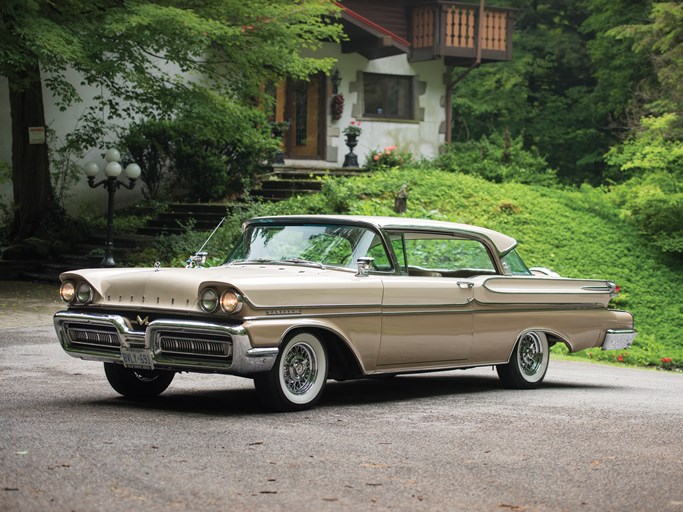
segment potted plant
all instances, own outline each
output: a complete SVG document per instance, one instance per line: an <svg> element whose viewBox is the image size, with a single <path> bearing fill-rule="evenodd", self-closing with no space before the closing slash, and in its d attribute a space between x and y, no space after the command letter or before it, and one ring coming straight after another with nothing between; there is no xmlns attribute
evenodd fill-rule
<svg viewBox="0 0 683 512"><path fill-rule="evenodd" d="M356 121L352 121L348 126L344 128L343 133L346 136L347 140L356 140L358 136L362 133L361 123Z"/></svg>
<svg viewBox="0 0 683 512"><path fill-rule="evenodd" d="M357 139L362 132L361 123L357 121L352 121L343 131L343 133L346 137L345 142L350 151L345 156L343 167L359 167L357 156L353 151L353 148L358 144Z"/></svg>

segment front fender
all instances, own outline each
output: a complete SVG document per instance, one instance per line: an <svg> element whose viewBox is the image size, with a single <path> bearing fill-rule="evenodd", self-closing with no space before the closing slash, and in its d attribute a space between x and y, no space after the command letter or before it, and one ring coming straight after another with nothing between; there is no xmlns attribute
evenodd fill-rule
<svg viewBox="0 0 683 512"><path fill-rule="evenodd" d="M248 333L253 347L278 347L289 333L295 330L322 330L333 336L346 345L353 354L358 362L362 372L365 374L375 369L381 334L381 318L372 316L361 316L357 317L333 318L307 318L263 319L246 321L243 326Z"/></svg>

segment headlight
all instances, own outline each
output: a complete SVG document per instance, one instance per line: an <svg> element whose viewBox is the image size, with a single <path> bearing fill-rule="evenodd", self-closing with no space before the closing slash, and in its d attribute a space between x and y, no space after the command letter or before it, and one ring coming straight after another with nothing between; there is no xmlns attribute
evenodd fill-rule
<svg viewBox="0 0 683 512"><path fill-rule="evenodd" d="M199 299L200 306L202 310L209 313L213 312L217 309L219 300L218 292L212 288L207 288L201 292Z"/></svg>
<svg viewBox="0 0 683 512"><path fill-rule="evenodd" d="M76 291L75 284L71 281L65 281L60 288L60 296L63 301L69 303L73 301Z"/></svg>
<svg viewBox="0 0 683 512"><path fill-rule="evenodd" d="M89 284L85 282L80 282L76 288L76 301L81 304L86 304L92 301L93 297L93 291Z"/></svg>
<svg viewBox="0 0 683 512"><path fill-rule="evenodd" d="M220 301L221 307L223 311L229 314L236 313L240 311L242 307L242 296L232 290L228 290L223 293Z"/></svg>

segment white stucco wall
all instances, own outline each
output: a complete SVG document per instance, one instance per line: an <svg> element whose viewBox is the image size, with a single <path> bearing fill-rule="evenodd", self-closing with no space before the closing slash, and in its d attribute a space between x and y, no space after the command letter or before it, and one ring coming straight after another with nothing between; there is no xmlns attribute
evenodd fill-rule
<svg viewBox="0 0 683 512"><path fill-rule="evenodd" d="M409 151L415 156L434 157L438 155L440 147L445 143L445 134L439 132L445 121L445 111L442 103L445 93L444 77L445 66L441 60L416 63L409 63L406 54L373 60L369 60L358 54L343 54L338 46L329 44L324 47L323 54L337 59L337 68L342 78L339 90L345 97L345 105L343 115L339 121L332 121L329 104L327 105L328 113L328 145L338 149L335 163L341 166L348 149L344 143L343 129L353 121L360 121L362 130L358 145L354 150L362 167L369 152L391 146L397 146L399 150ZM424 93L418 96L416 117L423 108L423 121L395 121L363 117L362 92L362 72L412 76L416 77L416 84L423 81L426 86ZM415 89L414 94L422 92Z"/></svg>

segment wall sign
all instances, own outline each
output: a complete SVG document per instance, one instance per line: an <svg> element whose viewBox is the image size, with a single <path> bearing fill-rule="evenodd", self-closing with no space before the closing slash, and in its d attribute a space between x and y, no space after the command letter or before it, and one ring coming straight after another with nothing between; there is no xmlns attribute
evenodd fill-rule
<svg viewBox="0 0 683 512"><path fill-rule="evenodd" d="M29 144L45 144L46 140L45 133L45 127L28 127L29 135Z"/></svg>

